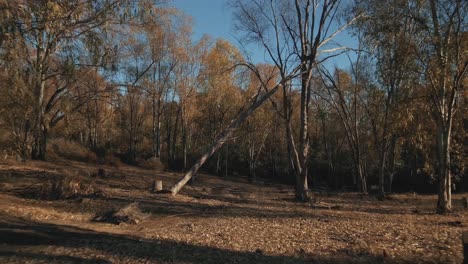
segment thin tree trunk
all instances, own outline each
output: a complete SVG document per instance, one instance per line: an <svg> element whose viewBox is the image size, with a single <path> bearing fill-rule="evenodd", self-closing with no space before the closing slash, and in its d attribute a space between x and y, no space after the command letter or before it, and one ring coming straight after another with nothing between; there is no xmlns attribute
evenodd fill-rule
<svg viewBox="0 0 468 264"><path fill-rule="evenodd" d="M161 157L161 114L163 113L159 112L157 115L157 122L156 139L156 157L159 158Z"/></svg>
<svg viewBox="0 0 468 264"><path fill-rule="evenodd" d="M152 141L153 153L153 157L159 159L158 146L158 142L157 138L158 134L157 130L157 115L156 96L155 91L153 90L151 95L152 97Z"/></svg>
<svg viewBox="0 0 468 264"><path fill-rule="evenodd" d="M173 138L172 143L172 154L171 158L172 162L174 162L176 158L176 148L178 127L180 115L180 108L177 114L176 113L176 118L174 126Z"/></svg>
<svg viewBox="0 0 468 264"><path fill-rule="evenodd" d="M183 103L181 102L182 103L181 107L182 107L181 113L182 133L182 145L183 163L183 168L185 171L187 164L187 125L185 108Z"/></svg>
<svg viewBox="0 0 468 264"><path fill-rule="evenodd" d="M38 76L36 79L36 86L34 90L34 95L36 99L35 103L34 112L35 114L33 131L32 135L33 135L31 158L35 160L45 160L45 148L44 150L46 144L45 140L43 133L43 127L44 118L42 104L43 106L45 83L42 79L43 79L42 74L38 74ZM39 67L38 71L42 72L42 66L37 66Z"/></svg>
<svg viewBox="0 0 468 264"><path fill-rule="evenodd" d="M389 154L390 156L388 158L388 172L389 170L388 179L388 186L387 191L390 193L392 193L392 186L395 173L395 160L396 152L395 154L396 149L397 137L393 135L390 144Z"/></svg>
<svg viewBox="0 0 468 264"><path fill-rule="evenodd" d="M385 183L385 166L387 155L386 147L384 146L382 150L381 151L381 156L379 162L379 176L378 195L379 199L384 199L385 197L385 189L384 191ZM385 144L383 141L382 144Z"/></svg>
<svg viewBox="0 0 468 264"><path fill-rule="evenodd" d="M452 208L451 199L451 186L450 161L450 128L446 129L442 125L439 129L438 141L439 167L439 190L437 208L437 214L445 214L450 212Z"/></svg>
<svg viewBox="0 0 468 264"><path fill-rule="evenodd" d="M221 153L218 152L217 156L216 165L216 174L219 174L220 176L221 172L221 168L220 164L221 160Z"/></svg>
<svg viewBox="0 0 468 264"><path fill-rule="evenodd" d="M310 92L310 82L308 81L309 69L304 65L301 70L302 75L301 92L301 102L300 125L300 153L299 158L301 170L297 175L296 180L296 191L295 196L297 200L304 202L309 200L308 189L308 167L309 149L308 120L309 114Z"/></svg>
<svg viewBox="0 0 468 264"><path fill-rule="evenodd" d="M248 148L249 164L249 177L254 180L255 178L254 160L254 151L253 140L251 135L249 135L249 144Z"/></svg>
<svg viewBox="0 0 468 264"><path fill-rule="evenodd" d="M228 175L228 167L229 151L229 145L226 145L225 161L225 177L229 176Z"/></svg>

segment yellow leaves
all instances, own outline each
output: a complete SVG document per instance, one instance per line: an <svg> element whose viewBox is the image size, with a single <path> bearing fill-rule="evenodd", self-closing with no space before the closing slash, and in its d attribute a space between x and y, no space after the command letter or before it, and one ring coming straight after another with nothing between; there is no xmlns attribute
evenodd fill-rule
<svg viewBox="0 0 468 264"><path fill-rule="evenodd" d="M337 69L335 73L336 77L335 78L337 79L339 87L344 90L345 90L349 89L352 83L352 79L350 74L348 72L341 70Z"/></svg>
<svg viewBox="0 0 468 264"><path fill-rule="evenodd" d="M202 69L201 73L199 77L201 83L204 83L204 88L206 95L203 99L207 101L207 103L212 104L221 111L224 112L228 109L234 112L236 107L242 102L242 96L240 88L236 83L238 77L235 66L239 59L240 53L233 45L224 40L218 39L214 45L203 60Z"/></svg>
<svg viewBox="0 0 468 264"><path fill-rule="evenodd" d="M51 1L46 4L49 11L49 14L56 17L62 13L62 8L58 3L54 1Z"/></svg>
<svg viewBox="0 0 468 264"><path fill-rule="evenodd" d="M225 81L230 81L233 73L235 64L239 62L242 57L237 49L233 45L226 41L221 39L218 39L213 47L208 54L205 60L205 67L209 74L213 75L217 75L221 79L228 79Z"/></svg>

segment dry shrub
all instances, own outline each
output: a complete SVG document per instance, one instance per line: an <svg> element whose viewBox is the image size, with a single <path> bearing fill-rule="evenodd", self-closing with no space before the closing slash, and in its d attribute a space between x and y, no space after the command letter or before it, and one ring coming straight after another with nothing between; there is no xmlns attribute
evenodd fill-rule
<svg viewBox="0 0 468 264"><path fill-rule="evenodd" d="M159 160L161 159L155 158L154 157L149 159L148 159L143 162L142 163L142 167L147 168L145 169L157 170L161 170L159 171L165 170L165 165Z"/></svg>
<svg viewBox="0 0 468 264"><path fill-rule="evenodd" d="M49 161L58 161L61 159L61 155L58 153L60 152L57 145L53 144L50 144L46 151L46 159Z"/></svg>
<svg viewBox="0 0 468 264"><path fill-rule="evenodd" d="M0 183L0 190L7 191L8 191L14 188L14 185L10 183Z"/></svg>
<svg viewBox="0 0 468 264"><path fill-rule="evenodd" d="M14 139L14 135L12 134L10 130L4 129L3 130L0 126L0 145L1 149L13 149L15 145Z"/></svg>
<svg viewBox="0 0 468 264"><path fill-rule="evenodd" d="M117 157L113 155L109 154L110 155L106 155L103 160L102 163L108 165L118 168L122 166L122 162L121 162L120 158Z"/></svg>
<svg viewBox="0 0 468 264"><path fill-rule="evenodd" d="M38 198L46 200L55 200L68 199L82 197L98 196L101 192L93 182L79 178L80 177L67 176L51 175L53 176L48 176L46 181L40 185L38 193Z"/></svg>
<svg viewBox="0 0 468 264"><path fill-rule="evenodd" d="M67 140L62 138L57 138L50 141L51 148L48 148L48 152L47 154L51 159L56 158L62 158L84 162L97 162L98 159L95 153L78 143L74 141Z"/></svg>

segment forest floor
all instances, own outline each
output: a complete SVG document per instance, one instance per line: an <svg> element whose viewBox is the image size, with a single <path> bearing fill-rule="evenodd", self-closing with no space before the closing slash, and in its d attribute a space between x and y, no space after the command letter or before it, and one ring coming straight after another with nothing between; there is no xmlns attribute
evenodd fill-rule
<svg viewBox="0 0 468 264"><path fill-rule="evenodd" d="M35 198L32 194L47 180L48 176L77 175L88 178L98 170L98 166L72 161L19 163L8 160L0 162L0 263L270 263L463 263L461 233L468 228L468 212L462 209L461 194L453 197L454 211L450 216L435 215L436 195L396 194L383 201L356 193L314 193L314 203L297 203L293 201L293 190L291 186L266 183L251 184L245 179L199 175L197 182L184 188L180 195L156 194L150 192L152 181L157 177L167 187L182 175L177 173L159 172L123 165L116 167L105 166L106 178L95 177L93 181L102 191L101 196L48 201ZM113 224L93 221L95 216L114 208L120 208L136 201L148 217L137 224Z"/></svg>

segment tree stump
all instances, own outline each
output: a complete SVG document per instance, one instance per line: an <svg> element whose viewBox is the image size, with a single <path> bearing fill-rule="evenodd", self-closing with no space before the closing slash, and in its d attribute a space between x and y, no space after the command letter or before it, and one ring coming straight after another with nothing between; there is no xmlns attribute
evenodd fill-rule
<svg viewBox="0 0 468 264"><path fill-rule="evenodd" d="M465 210L468 209L468 197L463 197L462 200L463 206Z"/></svg>
<svg viewBox="0 0 468 264"><path fill-rule="evenodd" d="M159 192L163 190L163 184L161 180L154 180L152 186L152 192Z"/></svg>
<svg viewBox="0 0 468 264"><path fill-rule="evenodd" d="M468 264L468 231L464 231L466 232L463 232L462 240L464 253L464 262L462 263L467 264Z"/></svg>

